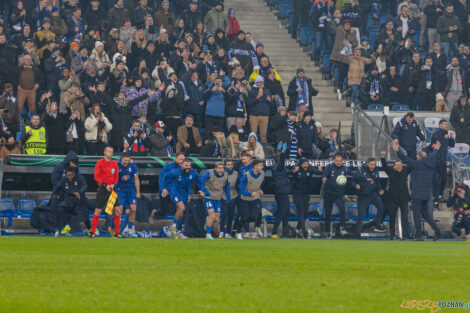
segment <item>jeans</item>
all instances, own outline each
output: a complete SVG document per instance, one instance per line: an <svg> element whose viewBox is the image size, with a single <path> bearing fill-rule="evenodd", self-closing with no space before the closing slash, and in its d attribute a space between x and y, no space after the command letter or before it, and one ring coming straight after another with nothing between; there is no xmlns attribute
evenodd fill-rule
<svg viewBox="0 0 470 313"><path fill-rule="evenodd" d="M446 55L448 60L450 60L454 54L454 50L458 48L457 47L455 43L447 42L441 42L441 49L442 53ZM451 48L451 43L454 46L452 47Z"/></svg>
<svg viewBox="0 0 470 313"><path fill-rule="evenodd" d="M359 101L360 89L360 85L357 85L353 84L348 86L352 89L352 100L356 105Z"/></svg>
<svg viewBox="0 0 470 313"><path fill-rule="evenodd" d="M315 34L315 44L314 61L319 61L321 52L321 47L323 42L324 42L326 51L327 50L329 50L330 45L329 41L330 37L327 31L316 31Z"/></svg>

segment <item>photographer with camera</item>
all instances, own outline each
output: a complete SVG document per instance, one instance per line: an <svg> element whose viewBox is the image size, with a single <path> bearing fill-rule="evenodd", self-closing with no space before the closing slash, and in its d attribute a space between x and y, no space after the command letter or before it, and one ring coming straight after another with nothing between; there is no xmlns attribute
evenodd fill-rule
<svg viewBox="0 0 470 313"><path fill-rule="evenodd" d="M145 131L142 130L141 126L141 122L138 120L134 120L132 126L132 131L124 140L123 147L124 145L124 151L129 153L135 156L146 156L149 149L151 145L151 143Z"/></svg>
<svg viewBox="0 0 470 313"><path fill-rule="evenodd" d="M224 71L220 69L219 75L213 82L211 81L207 82L206 86L206 90L203 95L204 102L206 100L205 127L206 129L210 130L216 127L221 130L225 130L225 104L226 90L224 90L230 86L230 79L226 76Z"/></svg>
<svg viewBox="0 0 470 313"><path fill-rule="evenodd" d="M101 112L101 108L99 104L94 104L90 112L90 115L86 118L85 123L85 138L87 142L87 155L99 155L103 154L104 149L108 142L108 137L107 133L111 132L112 126L107 117Z"/></svg>
<svg viewBox="0 0 470 313"><path fill-rule="evenodd" d="M452 234L456 240L461 240L461 232L462 228L465 229L466 241L470 241L470 190L468 186L464 184L459 184L456 188L449 191L449 197L447 203L447 207L452 208L454 216L454 221L452 225Z"/></svg>

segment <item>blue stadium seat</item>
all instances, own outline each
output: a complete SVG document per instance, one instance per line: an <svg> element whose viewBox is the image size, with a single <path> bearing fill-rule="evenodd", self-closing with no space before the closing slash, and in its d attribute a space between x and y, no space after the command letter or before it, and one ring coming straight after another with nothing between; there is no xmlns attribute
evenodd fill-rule
<svg viewBox="0 0 470 313"><path fill-rule="evenodd" d="M279 0L279 18L287 18L288 16L289 11L295 10L294 9L293 0Z"/></svg>
<svg viewBox="0 0 470 313"><path fill-rule="evenodd" d="M263 202L263 206L265 209L273 214L273 216L276 215L277 211L277 203L273 202Z"/></svg>
<svg viewBox="0 0 470 313"><path fill-rule="evenodd" d="M380 30L380 28L376 26L370 26L368 30L369 30L369 36L368 38L370 47L373 47L375 43L376 37Z"/></svg>
<svg viewBox="0 0 470 313"><path fill-rule="evenodd" d="M372 104L368 105L368 110L373 111L382 111L384 110L384 106L381 104Z"/></svg>
<svg viewBox="0 0 470 313"><path fill-rule="evenodd" d="M42 206L49 203L49 200L42 200L40 204L40 206Z"/></svg>
<svg viewBox="0 0 470 313"><path fill-rule="evenodd" d="M392 107L392 111L409 111L410 109L408 105L402 104L393 104Z"/></svg>
<svg viewBox="0 0 470 313"><path fill-rule="evenodd" d="M312 42L315 35L315 31L313 27L309 26L302 26L300 29L300 44L302 45L306 45L311 42Z"/></svg>
<svg viewBox="0 0 470 313"><path fill-rule="evenodd" d="M294 20L295 14L293 10L292 10L288 12L288 29L289 33L292 33L295 28L296 30L298 25L294 25Z"/></svg>
<svg viewBox="0 0 470 313"><path fill-rule="evenodd" d="M11 227L13 218L17 216L17 211L12 200L10 199L0 199L0 217L8 218L8 227Z"/></svg>
<svg viewBox="0 0 470 313"><path fill-rule="evenodd" d="M350 206L349 204L347 215L347 220L353 221L357 221L358 213L358 208L357 204L351 204ZM364 212L363 219L367 220L368 218L368 212Z"/></svg>
<svg viewBox="0 0 470 313"><path fill-rule="evenodd" d="M270 6L273 6L278 4L279 2L279 0L267 0L267 4Z"/></svg>
<svg viewBox="0 0 470 313"><path fill-rule="evenodd" d="M33 211L36 206L36 204L34 200L27 199L23 199L18 201L18 211L19 215L23 218L29 218L33 212Z"/></svg>

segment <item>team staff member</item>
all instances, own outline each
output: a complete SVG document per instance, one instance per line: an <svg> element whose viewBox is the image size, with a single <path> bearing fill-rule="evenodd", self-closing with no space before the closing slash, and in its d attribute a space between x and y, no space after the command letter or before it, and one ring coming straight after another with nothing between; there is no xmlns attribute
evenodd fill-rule
<svg viewBox="0 0 470 313"><path fill-rule="evenodd" d="M452 190L449 198L446 205L450 208L453 208L454 217L454 221L452 225L452 231L455 239L460 240L461 233L461 229L464 228L466 236L466 241L470 241L470 191L467 185L461 184Z"/></svg>
<svg viewBox="0 0 470 313"><path fill-rule="evenodd" d="M263 161L259 160L254 160L251 164L253 168L248 171L241 177L239 185L240 194L239 209L241 217L241 221L237 225L237 229L236 239L242 240L241 230L242 226L250 220L256 220L261 212L261 207L262 205L260 197L263 193L261 189L262 183L263 185L265 175L263 169Z"/></svg>
<svg viewBox="0 0 470 313"><path fill-rule="evenodd" d="M299 166L296 166L293 171L293 198L296 209L297 210L298 222L296 229L297 233L300 238L305 238L306 231L305 224L305 217L308 210L309 205L310 193L313 188L313 175L321 175L322 171L322 167L319 165L318 169L310 166L309 160L305 158L301 158L299 162Z"/></svg>
<svg viewBox="0 0 470 313"><path fill-rule="evenodd" d="M117 163L112 159L113 153L113 146L107 146L104 151L104 157L97 162L94 171L94 178L98 185L96 197L96 207L92 221L92 230L91 237L95 237L95 232L99 222L99 217L101 212L106 206L111 193L118 181L119 177L119 168ZM119 232L120 220L120 215L117 210L114 215L114 230L117 236L121 237ZM117 198L114 206L119 207L119 201ZM112 236L115 234L111 231ZM111 230L111 227L107 229Z"/></svg>
<svg viewBox="0 0 470 313"><path fill-rule="evenodd" d="M337 152L334 156L333 163L326 166L322 175L322 181L324 185L324 199L323 197L325 212L325 221L328 240L332 237L330 226L333 204L336 204L340 213L340 234L343 236L347 235L346 226L346 218L344 196L344 190L347 185L338 185L336 181L339 175L350 176L354 176L355 173L343 165L343 155Z"/></svg>
<svg viewBox="0 0 470 313"><path fill-rule="evenodd" d="M181 167L171 171L165 175L165 180L168 180L169 194L171 201L175 204L177 209L174 215L173 223L171 226L171 232L175 240L179 238L184 239L186 238L181 230L177 232L177 228L180 229L182 217L191 195L191 186L193 181L197 181L200 195L205 196L204 190L205 188L201 182L201 178L195 170L191 168L191 159L184 159Z"/></svg>
<svg viewBox="0 0 470 313"><path fill-rule="evenodd" d="M131 160L131 155L126 152L122 154L121 159L118 164L119 170L119 178L116 189L120 206L115 208L115 212L122 216L122 222L120 226L120 233L123 233L126 227L128 228L128 237L134 238L138 237L135 233L134 224L136 215L137 199L140 198L140 179L139 181L137 166ZM123 206L126 214L122 215Z"/></svg>
<svg viewBox="0 0 470 313"><path fill-rule="evenodd" d="M233 169L234 165L232 160L227 160L225 163L225 170L228 176L229 185L230 193L230 197L228 198L224 192L222 195L222 210L220 219L220 223L221 231L220 229L219 239L225 238L230 239L232 238L232 227L235 210L237 203L238 193L236 187L237 182L238 178L238 172ZM226 201L230 198L230 203Z"/></svg>
<svg viewBox="0 0 470 313"><path fill-rule="evenodd" d="M409 212L409 204L410 199L408 187L408 177L410 173L410 168L408 167L404 168L402 163L399 159L395 161L393 167L389 166L385 158L386 153L383 151L381 154L382 167L388 176L388 188L386 192L386 205L388 214L390 217L390 240L402 240L410 237L409 224L408 218ZM402 234L403 238L397 237L395 231L395 222L397 217L398 209L400 209L401 217Z"/></svg>
<svg viewBox="0 0 470 313"><path fill-rule="evenodd" d="M59 237L60 234L70 236L71 227L69 225L71 217L77 213L77 208L85 198L84 197L87 187L86 180L80 175L78 175L78 167L68 167L65 174L54 187L52 197L52 199L59 198L62 200L54 206L56 211L56 226L55 237ZM61 228L63 231L59 232Z"/></svg>
<svg viewBox="0 0 470 313"><path fill-rule="evenodd" d="M358 212L356 224L356 229L355 229L357 238L360 239L363 227L362 223L364 214L371 204L377 208L377 215L375 221L375 226L374 231L379 232L385 232L385 227L381 224L384 211L384 206L380 196L384 194L384 192L380 186L379 173L376 167L376 160L373 158L369 158L364 166L359 169L357 174L353 179L353 181L357 190L358 200Z"/></svg>
<svg viewBox="0 0 470 313"><path fill-rule="evenodd" d="M438 240L441 236L441 233L433 218L433 211L428 209L428 203L431 193L431 182L438 158L438 151L440 147L440 143L438 141L432 145L433 152L429 155L423 151L419 150L417 154L417 160L413 160L408 156L404 155L399 149L398 144L394 142L392 145L393 150L396 151L400 159L406 163L410 168L411 172L411 180L410 184L411 188L411 201L413 209L413 214L414 224L416 228L415 241L424 241L421 220L423 217L434 230L434 240Z"/></svg>
<svg viewBox="0 0 470 313"><path fill-rule="evenodd" d="M167 215L171 212L170 207L173 206L170 198L169 197L169 191L170 187L169 182L166 178L166 174L173 170L181 167L186 155L182 153L176 153L175 161L167 164L163 167L160 173L158 182L159 184L159 193L160 207L163 215Z"/></svg>
<svg viewBox="0 0 470 313"><path fill-rule="evenodd" d="M278 233L278 229L281 222L282 222L282 233L283 237L288 237L288 227L290 210L290 206L289 195L292 190L292 185L291 181L289 177L289 173L285 166L286 156L286 151L275 157L279 159L272 169L272 174L274 182L275 190L274 196L277 203L277 208L276 221L275 221L271 238L275 239L279 238Z"/></svg>
<svg viewBox="0 0 470 313"><path fill-rule="evenodd" d="M211 233L212 231L212 226L215 221L220 221L221 201L223 194L225 195L227 205L230 205L230 185L227 172L225 170L223 163L220 162L215 164L215 169L207 171L201 178L201 183L204 187L203 192L204 192L203 201L204 207L209 215L206 224L206 239L213 240Z"/></svg>
<svg viewBox="0 0 470 313"><path fill-rule="evenodd" d="M34 114L31 118L30 125L26 125L21 136L21 142L23 142L23 154L31 154L35 155L46 154L46 149L47 145L46 138L46 132L45 127L41 125L40 120L40 115Z"/></svg>
<svg viewBox="0 0 470 313"><path fill-rule="evenodd" d="M397 123L393 131L391 136L394 140L397 143L404 148L408 155L411 159L416 160L416 151L417 137L423 141L423 145L427 144L426 143L425 138L423 134L420 129L418 122L414 118L414 113L409 112Z"/></svg>

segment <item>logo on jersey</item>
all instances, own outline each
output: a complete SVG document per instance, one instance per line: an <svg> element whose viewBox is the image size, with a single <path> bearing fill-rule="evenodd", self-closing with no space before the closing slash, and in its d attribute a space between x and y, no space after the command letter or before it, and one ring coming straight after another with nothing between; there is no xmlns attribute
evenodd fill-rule
<svg viewBox="0 0 470 313"><path fill-rule="evenodd" d="M111 170L112 175L113 174L115 173L115 169L113 167Z"/></svg>

